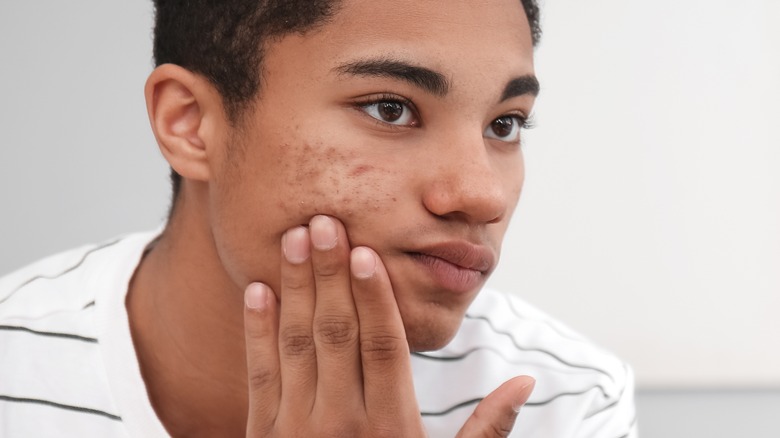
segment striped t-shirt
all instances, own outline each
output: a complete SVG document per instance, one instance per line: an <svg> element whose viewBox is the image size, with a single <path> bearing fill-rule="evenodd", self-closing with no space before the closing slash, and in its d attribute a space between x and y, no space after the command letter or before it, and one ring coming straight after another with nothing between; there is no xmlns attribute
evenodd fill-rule
<svg viewBox="0 0 780 438"><path fill-rule="evenodd" d="M148 398L131 338L125 302L128 285L146 247L160 231L129 235L95 246L85 246L46 258L0 279L0 437L168 437ZM538 382L528 403L523 407L512 436L520 438L598 437L609 438L637 437L632 373L622 362L518 298L486 289L482 291L470 308L457 336L443 350L412 355L415 386L422 417L431 437L453 437L481 399L509 378L522 374L534 376Z"/></svg>

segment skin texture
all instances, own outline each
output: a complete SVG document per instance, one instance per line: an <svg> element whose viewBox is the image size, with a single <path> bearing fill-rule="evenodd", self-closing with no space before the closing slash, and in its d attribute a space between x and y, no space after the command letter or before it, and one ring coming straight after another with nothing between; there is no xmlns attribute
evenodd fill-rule
<svg viewBox="0 0 780 438"><path fill-rule="evenodd" d="M164 64L151 74L145 90L151 123L164 157L185 180L175 213L160 239L143 260L132 281L127 301L132 333L148 392L159 417L172 435L202 436L295 436L323 430L327 418L356 428L331 433L380 437L391 425L405 437L422 434L408 363L409 351L440 348L454 335L467 308L491 272L522 187L523 161L518 141L493 138L492 121L505 116L527 117L533 106L534 92L502 99L509 81L533 74L531 34L521 4L517 0L345 2L331 22L312 32L287 36L266 46L260 95L239 126L228 124L219 95L207 80L178 67ZM501 436L507 430L532 387L526 377L507 382L477 407L475 419L466 425L463 436ZM443 243L477 248L489 266L465 273L469 281L455 281L457 291L413 255ZM447 93L434 93L408 81L384 75L348 74L342 66L369 59L399 61L438 72L448 82ZM416 116L400 128L378 119L367 101L387 98L411 100ZM366 335L397 341L375 368L367 367ZM335 247L322 251L305 243L318 237L323 214L337 228ZM369 280L354 278L355 257L376 267ZM297 359L288 355L291 340L314 339ZM291 409L305 400L304 406L344 406L336 411ZM347 358L355 367L327 367L328 358ZM380 374L388 387L378 391L372 384ZM283 369L301 374L285 384ZM336 350L332 338L345 339ZM306 259L288 257L307 252Z"/></svg>

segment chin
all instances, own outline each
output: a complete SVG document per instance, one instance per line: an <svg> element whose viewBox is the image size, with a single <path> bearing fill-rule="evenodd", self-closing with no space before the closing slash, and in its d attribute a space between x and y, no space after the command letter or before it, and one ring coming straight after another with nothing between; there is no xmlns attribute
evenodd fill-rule
<svg viewBox="0 0 780 438"><path fill-rule="evenodd" d="M393 283L390 271L398 306L405 329L407 341L411 352L420 352L438 350L447 345L456 335L462 323L468 308L483 287L482 283L475 290L463 292L454 292L430 283L426 277L403 284ZM401 278L415 280L414 276L407 274Z"/></svg>
<svg viewBox="0 0 780 438"><path fill-rule="evenodd" d="M437 309L440 311L431 313L419 312L418 314L407 316L402 313L408 344L411 352L421 352L437 350L442 348L451 341L459 329L464 317L464 313L443 312L447 314L441 315L443 309Z"/></svg>

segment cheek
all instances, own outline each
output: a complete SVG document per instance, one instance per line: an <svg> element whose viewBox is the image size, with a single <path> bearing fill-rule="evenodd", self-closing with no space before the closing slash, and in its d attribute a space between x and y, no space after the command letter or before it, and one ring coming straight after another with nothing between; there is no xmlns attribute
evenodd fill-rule
<svg viewBox="0 0 780 438"><path fill-rule="evenodd" d="M507 188L507 200L510 213L513 212L519 200L524 183L525 175L525 168L523 155L520 153L515 160L507 160L506 163L507 167L501 169L501 171L504 175L504 183Z"/></svg>
<svg viewBox="0 0 780 438"><path fill-rule="evenodd" d="M284 143L269 157L262 161L250 153L246 158L240 175L229 184L223 180L222 189L212 195L212 232L215 238L216 248L223 265L236 284L242 286L251 280L261 280L276 286L281 237L286 230L296 225L305 224L316 214L326 214L340 219L345 225L351 242L376 243L376 230L391 226L398 189L398 173L379 165L360 154L340 151L334 147L321 147L315 143L292 147Z"/></svg>
<svg viewBox="0 0 780 438"><path fill-rule="evenodd" d="M300 148L301 152L284 160L286 168L284 172L285 189L281 190L285 195L276 200L278 207L283 210L286 216L297 218L299 222L306 221L315 214L327 214L338 218L348 225L360 226L363 218L379 215L388 211L396 200L394 190L397 190L397 173L355 152L344 152L335 147L320 147L307 145Z"/></svg>
<svg viewBox="0 0 780 438"><path fill-rule="evenodd" d="M397 200L396 194L399 189L398 172L372 164L354 164L342 180L343 187L339 194L337 202L346 207L342 213L346 222L366 216L388 216L390 211Z"/></svg>

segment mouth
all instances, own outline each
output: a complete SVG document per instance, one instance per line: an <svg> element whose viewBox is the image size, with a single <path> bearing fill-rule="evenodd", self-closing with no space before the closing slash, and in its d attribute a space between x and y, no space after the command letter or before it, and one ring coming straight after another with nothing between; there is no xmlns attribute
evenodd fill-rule
<svg viewBox="0 0 780 438"><path fill-rule="evenodd" d="M413 251L406 252L433 280L437 285L445 289L460 293L472 292L482 284L493 269L496 262L496 256L489 248L464 242L446 242L441 244L434 245Z"/></svg>

